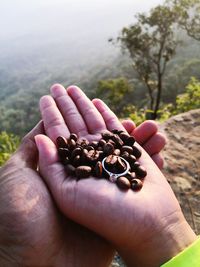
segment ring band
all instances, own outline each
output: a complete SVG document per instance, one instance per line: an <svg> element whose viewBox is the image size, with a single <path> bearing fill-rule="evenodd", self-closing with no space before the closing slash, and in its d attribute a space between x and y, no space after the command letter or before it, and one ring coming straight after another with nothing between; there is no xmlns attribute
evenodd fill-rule
<svg viewBox="0 0 200 267"><path fill-rule="evenodd" d="M126 166L126 170L122 173L113 173L109 171L105 168L105 164L104 164L106 159L108 158L106 156L102 161L102 166L103 168L109 176L109 180L114 183L116 182L117 178L126 174L127 174L130 169L130 164L122 157L118 156L118 158L119 158L125 162Z"/></svg>

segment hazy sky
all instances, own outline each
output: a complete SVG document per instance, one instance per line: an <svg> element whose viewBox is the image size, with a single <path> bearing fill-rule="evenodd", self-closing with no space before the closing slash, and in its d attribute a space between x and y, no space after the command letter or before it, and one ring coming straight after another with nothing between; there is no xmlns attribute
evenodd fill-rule
<svg viewBox="0 0 200 267"><path fill-rule="evenodd" d="M107 15L106 22L110 21L110 24L115 23L115 28L120 28L132 22L135 13L149 10L149 8L163 2L162 0L86 0L0 0L0 40L4 40L13 38L27 34L32 34L43 33L53 28L61 32L65 29L70 29L74 31L79 24L78 29L81 30L81 24L83 28L88 28L90 25L94 28L96 23L100 27L101 20L104 23L104 19ZM108 34L109 32L109 26L107 22L108 28ZM105 28L106 25L101 24Z"/></svg>

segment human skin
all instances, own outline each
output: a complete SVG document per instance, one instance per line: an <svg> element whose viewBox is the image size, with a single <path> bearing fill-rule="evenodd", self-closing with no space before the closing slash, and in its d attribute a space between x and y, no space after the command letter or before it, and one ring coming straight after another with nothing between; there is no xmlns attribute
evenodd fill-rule
<svg viewBox="0 0 200 267"><path fill-rule="evenodd" d="M19 149L11 158L0 170L0 240L0 266L5 267L26 266L33 267L40 266L45 267L49 266L68 267L109 266L113 256L113 249L107 241L96 234L77 224L68 219L59 212L46 185L36 169L38 153L34 140L35 135L43 133L43 127L41 122L34 130L25 137Z"/></svg>
<svg viewBox="0 0 200 267"><path fill-rule="evenodd" d="M81 137L85 137L91 140L96 140L100 138L100 132L104 130L123 129L120 123L115 116L109 117L110 112L100 100L94 100L93 103L99 111L101 116L94 114L90 104L79 89L73 86L68 89L68 93L75 104L74 109L69 113L66 112L66 101L60 93L61 89L53 90L53 95L57 100L56 104L48 97L44 97L41 101L41 110L46 132L49 137L43 135L39 135L35 138L39 153L39 161L40 173L47 184L58 207L64 215L95 232L110 242L117 250L124 259L128 266L141 267L156 267L167 261L193 242L197 237L186 221L183 215L178 202L165 178L148 154L143 150L142 155L139 161L146 169L147 173L142 190L138 192L134 192L130 190L123 192L114 184L105 179L97 179L92 177L78 181L67 175L58 159L57 150L54 143L55 139L58 135L68 135L72 132L79 132ZM54 126L63 125L63 132ZM64 118L68 114L67 125ZM51 124L52 120L55 124Z"/></svg>
<svg viewBox="0 0 200 267"><path fill-rule="evenodd" d="M0 216L1 220L0 227L0 266L8 267L9 266L60 266L58 267L71 266L88 266L108 266L113 256L113 248L106 240L76 223L73 222L61 214L57 208L46 185L37 170L38 153L33 136L44 133L43 124L41 121L23 140L21 146L11 158L0 170ZM139 136L139 141L145 145L151 144L152 139L161 145L154 150L149 149L149 153L153 156L158 155L154 158L159 158L157 163L161 168L163 160L159 153L165 142L164 138L157 133L157 127L154 123L149 121L143 124L138 129L130 120L123 123L130 134L134 134Z"/></svg>

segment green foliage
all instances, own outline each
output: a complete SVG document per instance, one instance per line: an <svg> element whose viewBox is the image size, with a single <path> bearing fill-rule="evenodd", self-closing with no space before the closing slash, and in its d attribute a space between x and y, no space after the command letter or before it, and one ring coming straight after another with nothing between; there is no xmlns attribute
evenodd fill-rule
<svg viewBox="0 0 200 267"><path fill-rule="evenodd" d="M102 98L117 115L121 115L124 105L127 100L129 94L133 89L126 79L121 77L121 78L109 80L103 80L99 81L97 86L96 93L96 97Z"/></svg>
<svg viewBox="0 0 200 267"><path fill-rule="evenodd" d="M195 109L199 109L200 107L200 81L193 77L190 81L188 85L186 86L186 90L184 94L181 94L176 97L176 106L171 103L167 104L163 104L161 108L158 111L158 115L157 119L161 122L165 121L171 117L172 116L185 112ZM152 110L136 109L138 108L132 105L129 105L124 108L124 113L125 117L129 117L130 118L138 125L147 119L151 119Z"/></svg>
<svg viewBox="0 0 200 267"><path fill-rule="evenodd" d="M19 144L19 137L12 135L14 134L9 134L5 132L1 132L0 135L0 166L4 164L9 158L12 153L16 150Z"/></svg>
<svg viewBox="0 0 200 267"><path fill-rule="evenodd" d="M176 108L174 112L176 114L188 111L193 109L197 109L200 108L200 81L194 78L192 78L190 82L186 88L186 92L183 94L177 96L176 103Z"/></svg>
<svg viewBox="0 0 200 267"><path fill-rule="evenodd" d="M130 104L125 107L124 106L123 113L124 117L130 118L130 119L134 121L136 125L138 125L145 121L146 118L144 109L139 109L137 108L133 105Z"/></svg>
<svg viewBox="0 0 200 267"><path fill-rule="evenodd" d="M166 120L172 116L185 112L195 109L196 109L200 108L200 81L193 77L190 81L188 85L186 86L185 93L177 95L176 100L176 104L174 105L170 103L171 104L164 104L157 114L159 114L158 119L162 122Z"/></svg>
<svg viewBox="0 0 200 267"><path fill-rule="evenodd" d="M171 104L166 104L161 107L161 108L158 112L158 120L161 122L163 122L167 120L172 116L173 116L174 107L173 104L169 103Z"/></svg>

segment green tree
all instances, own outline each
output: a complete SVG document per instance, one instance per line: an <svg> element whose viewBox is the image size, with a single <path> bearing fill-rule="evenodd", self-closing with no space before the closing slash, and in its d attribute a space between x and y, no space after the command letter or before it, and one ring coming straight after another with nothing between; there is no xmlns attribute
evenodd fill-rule
<svg viewBox="0 0 200 267"><path fill-rule="evenodd" d="M148 90L149 100L150 98L149 108L153 110L152 119L156 119L160 104L163 87L163 79L166 69L167 64L175 54L176 49L178 42L175 38L173 26L176 20L176 13L171 10L167 5L160 5L153 9L152 9L148 15L142 14L137 14L137 22L129 27L123 28L121 34L118 38L123 48L128 50L135 70L139 78L145 85Z"/></svg>
<svg viewBox="0 0 200 267"><path fill-rule="evenodd" d="M9 134L5 132L1 132L0 135L0 166L3 165L4 162L8 160L10 156L17 148L19 144L19 137L12 135L14 134Z"/></svg>
<svg viewBox="0 0 200 267"><path fill-rule="evenodd" d="M200 81L193 77L188 85L187 85L185 93L177 96L176 103L176 108L174 113L178 114L184 112L194 109L196 109L200 108Z"/></svg>
<svg viewBox="0 0 200 267"><path fill-rule="evenodd" d="M177 14L177 22L180 27L187 32L188 36L195 39L195 40L200 41L200 1L198 0L168 0L167 2L173 9Z"/></svg>
<svg viewBox="0 0 200 267"><path fill-rule="evenodd" d="M128 103L127 102L129 97L129 93L133 91L133 89L126 79L121 77L121 78L114 79L104 80L99 81L97 87L96 92L96 96L103 99L111 108L117 115L122 116L123 110L124 105Z"/></svg>

